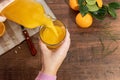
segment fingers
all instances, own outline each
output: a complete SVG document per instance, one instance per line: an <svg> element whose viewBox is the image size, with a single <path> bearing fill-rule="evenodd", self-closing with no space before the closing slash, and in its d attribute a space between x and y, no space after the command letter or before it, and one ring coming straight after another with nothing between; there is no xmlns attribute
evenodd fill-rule
<svg viewBox="0 0 120 80"><path fill-rule="evenodd" d="M64 42L62 46L62 47L66 47L66 49L68 49L70 45L70 41L71 43L70 38L70 34L67 29L66 37Z"/></svg>
<svg viewBox="0 0 120 80"><path fill-rule="evenodd" d="M67 52L70 46L71 41L70 40L70 34L67 29L66 37L64 41L61 46L60 45L59 51L63 51Z"/></svg>
<svg viewBox="0 0 120 80"><path fill-rule="evenodd" d="M70 45L70 41L71 43L70 38L70 34L67 29L66 37L62 46L64 47L64 46L68 48Z"/></svg>
<svg viewBox="0 0 120 80"><path fill-rule="evenodd" d="M67 37L69 37L70 39L70 34L68 30L67 29L67 34L66 32Z"/></svg>
<svg viewBox="0 0 120 80"><path fill-rule="evenodd" d="M47 50L48 49L46 45L40 40L39 43L41 49L43 50Z"/></svg>

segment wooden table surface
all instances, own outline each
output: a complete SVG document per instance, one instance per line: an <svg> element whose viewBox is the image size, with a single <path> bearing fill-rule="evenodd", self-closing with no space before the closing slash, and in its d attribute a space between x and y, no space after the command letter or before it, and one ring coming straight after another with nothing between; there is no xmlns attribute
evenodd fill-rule
<svg viewBox="0 0 120 80"><path fill-rule="evenodd" d="M58 75L58 80L120 80L120 46L119 48L120 42L120 22L119 24L120 18L120 10L117 10L118 19L112 19L112 18L108 16L104 21L99 21L94 19L94 23L93 24L90 28L86 29L79 28L75 23L75 17L77 13L70 9L67 3L67 0L46 0L49 6L52 10L57 18L63 22L68 28L71 35L71 46L68 53L67 57L59 70ZM31 56L29 49L25 41L0 57L0 80L34 80L41 68L41 59L40 55L41 55L38 43L38 34L37 34L32 37L32 39L34 44L37 49L38 53L35 57ZM111 1L120 1L120 0L110 0ZM110 1L108 0L104 0L105 2Z"/></svg>

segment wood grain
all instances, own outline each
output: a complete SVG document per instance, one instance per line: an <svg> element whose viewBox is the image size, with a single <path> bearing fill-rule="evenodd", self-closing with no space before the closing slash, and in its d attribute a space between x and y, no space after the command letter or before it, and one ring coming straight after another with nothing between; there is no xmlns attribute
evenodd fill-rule
<svg viewBox="0 0 120 80"><path fill-rule="evenodd" d="M120 22L119 24L120 18L120 10L117 10L117 12L118 18L116 19L115 20L108 16L104 21L99 21L94 19L94 23L93 24L90 28L86 29L79 28L75 23L75 17L77 13L70 9L68 5L67 0L46 0L46 1L58 19L62 21L67 27L71 35L71 42L72 40L71 46L69 50L68 55L65 60L58 72L58 80L120 80L120 46L119 48L120 42ZM34 80L38 73L41 67L41 59L40 55L41 55L38 43L38 34L36 34L36 35L32 37L33 41L38 52L39 52L35 57L31 56L28 48L26 44L26 42L24 42L10 51L8 52L4 55L0 57L0 80ZM106 3L110 1L108 0L104 0ZM113 1L119 1L120 3L120 0L110 0Z"/></svg>

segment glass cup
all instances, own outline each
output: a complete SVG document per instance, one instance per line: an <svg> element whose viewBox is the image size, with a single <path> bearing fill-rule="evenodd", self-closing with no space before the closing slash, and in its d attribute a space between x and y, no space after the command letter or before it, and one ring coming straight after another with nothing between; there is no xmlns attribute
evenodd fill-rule
<svg viewBox="0 0 120 80"><path fill-rule="evenodd" d="M54 20L53 23L58 34L57 35L50 29L43 25L44 26L40 27L40 35L39 33L41 41L46 44L48 48L54 49L59 47L63 42L66 36L66 28L64 24L60 21L58 20Z"/></svg>

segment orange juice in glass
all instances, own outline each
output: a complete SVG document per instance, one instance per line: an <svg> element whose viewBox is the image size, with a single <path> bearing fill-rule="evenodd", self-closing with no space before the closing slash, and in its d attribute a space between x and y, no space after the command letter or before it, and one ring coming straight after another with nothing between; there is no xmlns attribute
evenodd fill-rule
<svg viewBox="0 0 120 80"><path fill-rule="evenodd" d="M40 38L42 41L43 42L47 45L48 48L57 48L61 45L64 40L66 36L66 28L64 24L58 20L54 20L56 21L53 21L54 26L57 32L58 36L56 36L54 32L50 29L44 26L40 28Z"/></svg>

